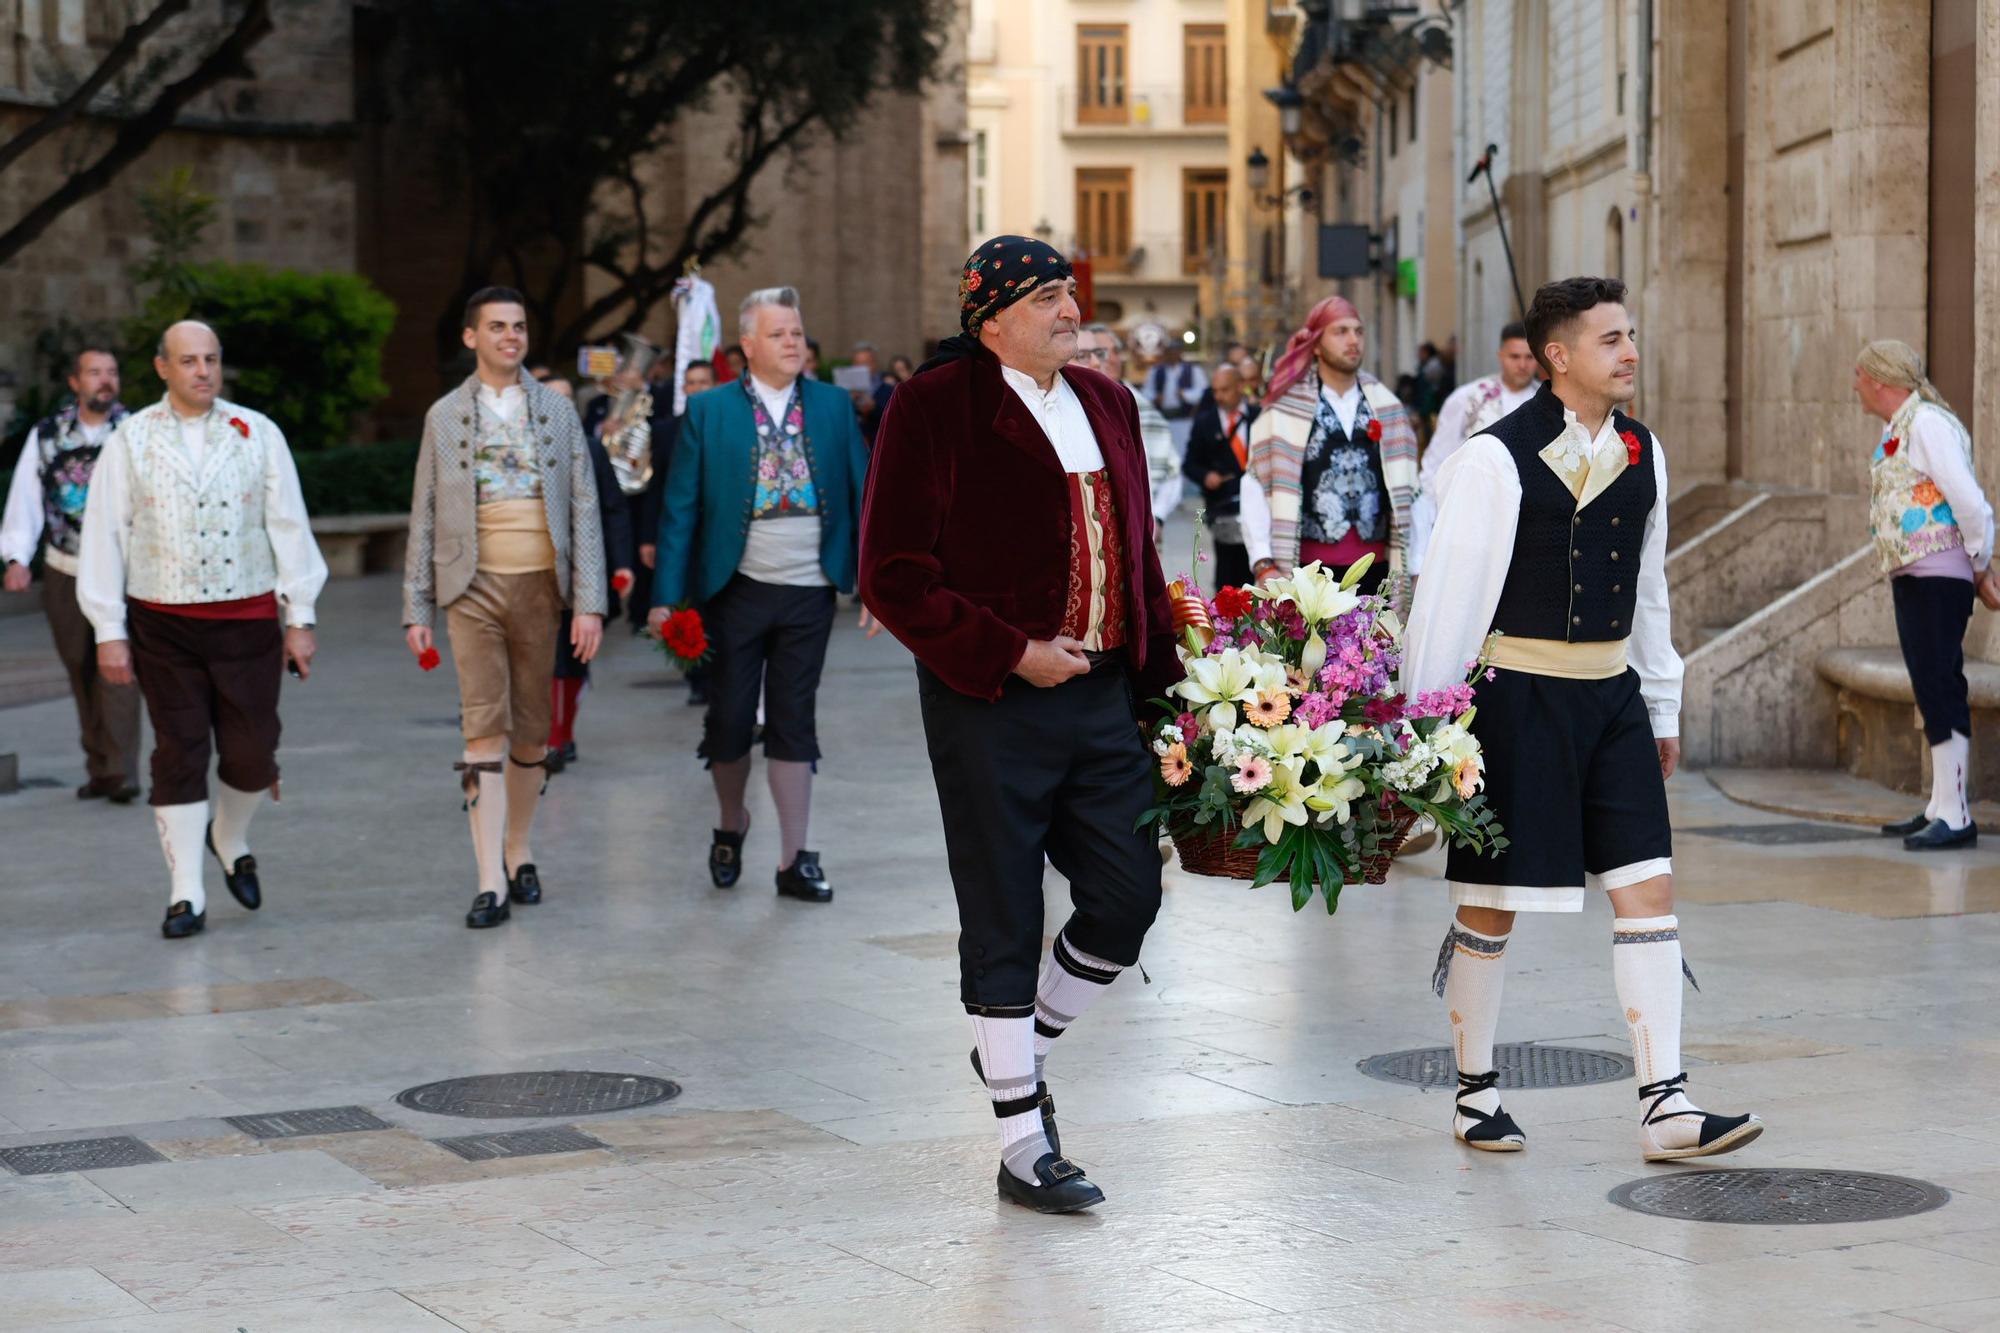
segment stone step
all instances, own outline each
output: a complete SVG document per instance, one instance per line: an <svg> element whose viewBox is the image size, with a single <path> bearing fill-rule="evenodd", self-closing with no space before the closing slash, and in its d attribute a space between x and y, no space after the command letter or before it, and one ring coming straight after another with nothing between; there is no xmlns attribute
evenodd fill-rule
<svg viewBox="0 0 2000 1333"><path fill-rule="evenodd" d="M37 703L69 694L68 676L60 661L52 651L45 654L24 655L0 654L0 708Z"/></svg>

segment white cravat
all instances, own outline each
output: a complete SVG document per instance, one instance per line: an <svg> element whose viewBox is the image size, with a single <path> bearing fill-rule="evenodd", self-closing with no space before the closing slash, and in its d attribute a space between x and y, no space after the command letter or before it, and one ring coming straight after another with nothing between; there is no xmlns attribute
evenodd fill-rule
<svg viewBox="0 0 2000 1333"><path fill-rule="evenodd" d="M1088 473L1101 470L1105 465L1101 449L1080 400L1058 371L1052 389L1044 392L1032 377L1025 373L1002 365L1003 379L1033 415L1054 449L1065 471L1071 473Z"/></svg>
<svg viewBox="0 0 2000 1333"><path fill-rule="evenodd" d="M1323 383L1320 390L1321 398L1331 406L1343 433L1351 438L1361 399L1361 389L1358 380L1345 393L1337 393L1329 386Z"/></svg>
<svg viewBox="0 0 2000 1333"><path fill-rule="evenodd" d="M797 380L780 388L769 386L753 373L748 378L774 425L782 434L784 427L785 415Z"/></svg>

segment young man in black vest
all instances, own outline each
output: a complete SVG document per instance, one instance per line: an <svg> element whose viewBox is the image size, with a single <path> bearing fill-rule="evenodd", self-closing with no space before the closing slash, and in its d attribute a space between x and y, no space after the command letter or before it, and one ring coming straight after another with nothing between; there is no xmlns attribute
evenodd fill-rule
<svg viewBox="0 0 2000 1333"><path fill-rule="evenodd" d="M1477 681L1475 732L1484 749L1486 793L1511 845L1494 857L1452 849L1446 870L1457 915L1442 948L1433 984L1448 1004L1460 1086L1453 1133L1470 1147L1518 1152L1526 1137L1500 1106L1493 1057L1507 943L1516 911L1581 911L1588 888L1608 891L1615 913L1612 956L1616 992L1631 1033L1640 1087L1640 1147L1647 1162L1712 1155L1739 1148L1763 1131L1757 1117L1709 1115L1687 1100L1680 1051L1683 961L1672 889L1671 841L1664 782L1677 766L1682 664L1672 645L1665 570L1667 479L1661 448L1644 426L1617 410L1635 397L1636 337L1617 279L1575 278L1542 286L1526 317L1528 340L1549 379L1531 399L1464 445L1444 467L1443 502L1408 629L1403 684L1409 694L1456 685L1482 652L1492 668Z"/></svg>

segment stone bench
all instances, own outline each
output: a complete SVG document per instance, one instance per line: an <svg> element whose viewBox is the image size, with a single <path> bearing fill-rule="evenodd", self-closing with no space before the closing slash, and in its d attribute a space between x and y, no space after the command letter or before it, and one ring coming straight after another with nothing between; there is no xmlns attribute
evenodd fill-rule
<svg viewBox="0 0 2000 1333"><path fill-rule="evenodd" d="M1852 774L1898 790L1920 794L1929 790L1929 746L1916 710L1914 693L1899 648L1893 646L1841 647L1821 653L1815 664L1818 675L1836 691L1839 764ZM1968 784L1968 798L1981 799L2000 793L2000 664L1969 658L1965 667L1975 735Z"/></svg>
<svg viewBox="0 0 2000 1333"><path fill-rule="evenodd" d="M327 564L331 578L349 578L380 571L399 571L403 568L408 532L407 513L322 516L312 519L311 526L316 541Z"/></svg>

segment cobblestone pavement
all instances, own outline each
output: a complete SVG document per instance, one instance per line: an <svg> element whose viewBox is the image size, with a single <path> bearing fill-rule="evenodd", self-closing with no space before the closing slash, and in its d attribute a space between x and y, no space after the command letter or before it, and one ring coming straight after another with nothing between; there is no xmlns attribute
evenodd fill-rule
<svg viewBox="0 0 2000 1333"><path fill-rule="evenodd" d="M1292 914L1280 894L1168 873L1168 902L1143 961L1058 1047L1048 1067L1069 1148L1110 1196L1093 1214L1042 1219L995 1200L990 1116L965 1062L969 1030L955 1001L954 920L907 657L842 621L822 698L826 751L815 836L839 895L824 908L772 894L775 818L759 782L743 886L717 893L702 873L712 805L693 751L699 719L641 643L616 635L580 723L583 762L552 785L536 850L549 897L495 932L464 930L472 867L456 784L452 673L420 674L398 647L395 582L381 577L332 585L316 679L286 688L285 798L254 829L267 905L240 912L209 869L210 929L187 943L159 939L165 880L147 812L73 800L81 766L66 700L0 711L0 748L58 784L0 799L0 1159L10 1147L125 1136L140 1164L0 1175L0 1327L128 1330L993 1329L1158 1330L1968 1330L2000 1327L2000 969L2000 855L1985 851L1914 863L1877 839L1746 810L1693 774L1674 782L1684 937L1704 990L1687 996L1694 1091L1716 1110L1758 1110L1770 1131L1723 1166L1846 1168L1917 1177L1952 1191L1944 1208L1891 1221L1776 1227L1662 1220L1607 1201L1619 1184L1672 1171L1639 1162L1632 1081L1509 1094L1532 1148L1516 1158L1469 1155L1449 1139L1446 1095L1363 1076L1365 1056L1443 1043L1445 1020L1426 983L1446 916L1437 852L1404 863L1386 887L1350 890L1337 917ZM1526 919L1515 937L1501 1037L1623 1052L1603 904L1577 917ZM605 1115L472 1121L404 1109L397 1092L452 1076L549 1069L639 1074L680 1083L678 1099ZM259 1140L224 1118L329 1107L365 1107L384 1128ZM468 1161L437 1140L562 1125L569 1151ZM0 652L36 652L39 620L0 620Z"/></svg>

